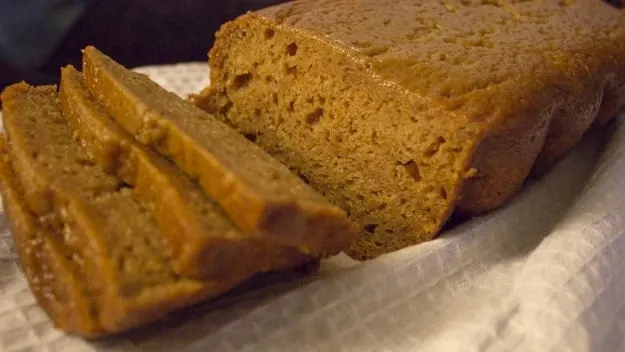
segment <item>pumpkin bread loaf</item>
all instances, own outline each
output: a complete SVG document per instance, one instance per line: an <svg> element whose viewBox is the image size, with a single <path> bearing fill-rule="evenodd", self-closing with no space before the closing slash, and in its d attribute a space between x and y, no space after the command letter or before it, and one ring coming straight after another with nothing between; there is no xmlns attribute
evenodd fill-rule
<svg viewBox="0 0 625 352"><path fill-rule="evenodd" d="M89 336L117 332L161 317L173 310L222 293L241 281L238 277L216 281L199 281L182 277L174 272L162 234L151 211L134 189L93 163L87 153L72 137L73 132L63 116L55 86L33 87L21 83L9 87L2 94L4 121L8 151L15 176L24 195L16 195L3 173L3 190L18 201L9 207L9 214L16 238L23 236L48 236L60 242L67 248L65 257L74 269L73 278L86 286L80 293L77 286L67 286L62 300L55 300L46 293L42 294L43 306L60 327L72 326L62 314L56 314L54 306L47 308L46 303L64 305L67 312L73 306L82 307L75 314L77 319L92 321L83 328L78 327L72 330ZM60 280L72 274L66 269L49 272L54 267L38 263L28 263L28 256L23 256L23 262L35 288L38 284L37 276ZM39 225L32 225L22 204L26 204L36 218ZM93 311L84 309L83 295L95 307ZM52 255L61 256L55 249L47 249ZM42 283L54 290L55 283ZM49 229L50 234L41 233Z"/></svg>
<svg viewBox="0 0 625 352"><path fill-rule="evenodd" d="M247 14L223 26L210 53L211 87L193 99L196 104L234 127L301 176L336 205L346 209L365 229L348 251L355 258L369 258L432 238L437 234L453 210L472 215L495 209L515 195L530 172L543 173L577 143L592 124L605 124L625 103L625 17L615 8L598 0L554 1L392 0L307 0L288 3Z"/></svg>
<svg viewBox="0 0 625 352"><path fill-rule="evenodd" d="M262 150L229 127L190 103L163 89L145 76L128 70L92 47L87 47L83 54L83 70L87 87L91 93L108 111L115 121L138 141L170 159L183 171L196 181L214 199L244 233L260 236L274 236L276 240L315 256L336 254L349 244L356 233L354 226L348 221L345 212L332 205L285 167Z"/></svg>
<svg viewBox="0 0 625 352"><path fill-rule="evenodd" d="M115 175L134 188L135 193L153 209L155 218L171 250L174 268L181 275L205 279L248 277L255 273L290 268L310 259L294 247L287 247L271 242L271 238L247 235L238 230L225 215L216 203L205 195L201 188L170 163L139 144L113 121L105 110L92 97L85 86L82 74L70 66L62 69L59 92L64 115L96 163L106 171Z"/></svg>

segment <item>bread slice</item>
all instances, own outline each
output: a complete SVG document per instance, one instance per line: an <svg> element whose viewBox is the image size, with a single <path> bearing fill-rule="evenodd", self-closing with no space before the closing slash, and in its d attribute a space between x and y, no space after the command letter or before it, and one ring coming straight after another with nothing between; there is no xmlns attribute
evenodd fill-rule
<svg viewBox="0 0 625 352"><path fill-rule="evenodd" d="M15 178L4 144L4 138L0 138L0 192L2 196L3 208L8 221L8 226L12 234L21 264L32 291L38 303L50 316L56 327L66 331L88 337L94 337L102 334L103 330L99 325L96 308L89 298L89 291L87 287L90 281L86 279L84 271L81 266L82 258L79 253L73 253L63 242L63 234L45 227L38 223L37 218L28 208L23 198L23 194Z"/></svg>
<svg viewBox="0 0 625 352"><path fill-rule="evenodd" d="M272 236L283 243L294 246L311 255L327 255L336 254L347 246L354 237L355 231L342 210L329 204L326 200L286 168L255 145L215 118L173 94L166 91L143 75L129 71L93 47L86 47L83 57L83 70L88 89L122 127L140 142L172 160L187 174L197 181L207 194L215 199L238 227L246 233L261 236Z"/></svg>
<svg viewBox="0 0 625 352"><path fill-rule="evenodd" d="M171 311L223 293L242 280L238 278L218 281L200 281L181 277L173 271L168 252L162 240L163 236L150 209L141 201L137 191L93 164L87 154L73 138L73 132L62 114L55 86L34 87L21 83L9 87L2 92L4 126L8 143L8 151L15 174L29 208L37 217L41 225L60 233L73 258L82 258L78 264L83 271L91 288L88 297L99 309L99 323L105 333L117 332L162 317ZM58 319L56 313L50 313L52 319ZM17 234L31 232L18 229Z"/></svg>
<svg viewBox="0 0 625 352"><path fill-rule="evenodd" d="M435 237L453 210L473 216L499 207L515 195L534 166L542 173L578 142L593 121L606 122L625 101L625 16L604 2L593 0L561 1L445 1L311 0L291 2L245 15L223 26L210 53L211 87L195 98L195 103L252 138L261 147L300 174L333 203L346 209L365 229L348 251L357 258L369 258Z"/></svg>
<svg viewBox="0 0 625 352"><path fill-rule="evenodd" d="M62 68L61 74L60 97L64 115L96 163L107 172L115 175L133 187L138 196L153 208L156 220L171 250L174 267L179 274L202 279L215 279L239 277L248 277L255 273L291 268L310 259L296 248L276 244L268 238L243 234L229 220L214 201L207 197L197 184L184 175L171 163L156 155L136 142L111 119L109 114L92 98L84 84L83 76L73 66Z"/></svg>

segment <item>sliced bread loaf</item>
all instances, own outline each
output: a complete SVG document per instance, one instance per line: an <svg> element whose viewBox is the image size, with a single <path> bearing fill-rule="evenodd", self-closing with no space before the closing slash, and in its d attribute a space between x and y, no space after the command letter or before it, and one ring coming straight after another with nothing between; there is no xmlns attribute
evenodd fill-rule
<svg viewBox="0 0 625 352"><path fill-rule="evenodd" d="M4 126L8 143L8 154L25 201L42 226L52 229L61 236L73 258L82 258L77 264L83 271L89 286L88 297L98 309L98 320L104 334L120 331L161 317L173 310L222 293L240 282L240 278L217 281L199 281L182 277L174 272L163 237L151 210L134 189L93 163L87 152L73 139L73 132L62 113L55 86L33 87L20 83L7 88L2 94ZM17 233L31 233L32 229L17 230ZM54 313L50 313L52 319L61 319Z"/></svg>
<svg viewBox="0 0 625 352"><path fill-rule="evenodd" d="M248 277L255 273L292 267L310 259L296 248L276 244L271 237L250 236L243 233L234 226L213 200L206 196L199 186L178 170L175 166L136 142L110 118L109 114L92 98L84 84L83 76L72 66L63 68L61 74L60 97L64 115L96 163L106 171L115 175L134 188L134 192L153 209L155 218L172 253L174 268L182 275L205 279Z"/></svg>
<svg viewBox="0 0 625 352"><path fill-rule="evenodd" d="M285 167L262 150L229 127L190 103L163 89L145 76L128 70L91 46L84 50L83 69L87 86L94 97L106 108L117 123L141 143L150 147L171 160L202 187L206 193L215 199L238 227L246 233L259 236L274 236L276 240L295 246L304 252L314 255L328 255L337 253L346 247L354 237L355 230L343 211L332 205Z"/></svg>

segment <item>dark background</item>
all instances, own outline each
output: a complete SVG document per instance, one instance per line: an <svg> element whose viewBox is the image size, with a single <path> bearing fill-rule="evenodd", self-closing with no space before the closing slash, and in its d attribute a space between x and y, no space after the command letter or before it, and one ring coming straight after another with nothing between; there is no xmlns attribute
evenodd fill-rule
<svg viewBox="0 0 625 352"><path fill-rule="evenodd" d="M0 91L8 84L23 80L35 85L57 83L60 67L69 64L80 67L81 49L90 44L94 45L121 63L129 67L154 64L163 64L188 61L205 61L216 32L222 24L249 10L254 10L289 0L93 0L93 4L78 22L71 28L64 41L44 65L35 70L27 71L16 69L0 59ZM603 0L617 6L622 6L625 0Z"/></svg>
<svg viewBox="0 0 625 352"><path fill-rule="evenodd" d="M0 60L0 90L8 84L23 80L35 85L57 83L60 67L70 63L80 68L81 49L90 43L128 67L189 61L207 61L207 53L212 45L215 33L223 23L249 10L257 9L279 3L286 0L96 0L79 21L71 28L62 44L45 64L36 70L28 71L21 71Z"/></svg>

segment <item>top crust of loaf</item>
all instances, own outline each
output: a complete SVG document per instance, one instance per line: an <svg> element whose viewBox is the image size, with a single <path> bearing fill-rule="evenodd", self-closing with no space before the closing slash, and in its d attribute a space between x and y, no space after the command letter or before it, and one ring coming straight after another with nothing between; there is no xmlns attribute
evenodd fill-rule
<svg viewBox="0 0 625 352"><path fill-rule="evenodd" d="M583 90L587 81L607 81L625 70L625 16L603 1L587 0L564 1L476 0L406 1L386 6L375 0L319 1L296 1L252 13L248 15L333 45L362 63L379 77L423 98L441 105L459 120L488 122L523 115L524 110L535 110L537 106L562 104L569 93Z"/></svg>

